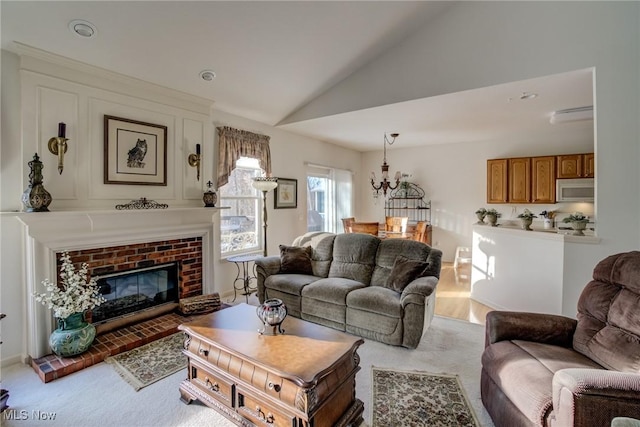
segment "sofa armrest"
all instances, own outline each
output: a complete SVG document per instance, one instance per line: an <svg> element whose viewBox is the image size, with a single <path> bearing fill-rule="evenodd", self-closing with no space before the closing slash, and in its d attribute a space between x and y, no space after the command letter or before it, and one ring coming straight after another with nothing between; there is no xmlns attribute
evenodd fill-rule
<svg viewBox="0 0 640 427"><path fill-rule="evenodd" d="M552 425L569 426L593 425L594 420L604 421L607 425L617 416L640 418L640 374L615 371L602 369L568 368L557 371L553 378L553 404L555 421Z"/></svg>
<svg viewBox="0 0 640 427"><path fill-rule="evenodd" d="M424 305L425 298L430 296L435 290L438 282L438 278L434 276L426 276L424 277L419 277L408 284L404 289L400 297L402 306L405 307L412 302L420 305Z"/></svg>
<svg viewBox="0 0 640 427"><path fill-rule="evenodd" d="M265 292L264 281L270 276L279 273L281 266L281 258L278 256L270 256L256 259L255 263L257 275L257 296L260 303L263 303L265 299Z"/></svg>
<svg viewBox="0 0 640 427"><path fill-rule="evenodd" d="M556 315L537 313L502 311L491 311L486 315L485 338L485 346L499 341L516 339L555 345L571 348L577 321L567 317Z"/></svg>

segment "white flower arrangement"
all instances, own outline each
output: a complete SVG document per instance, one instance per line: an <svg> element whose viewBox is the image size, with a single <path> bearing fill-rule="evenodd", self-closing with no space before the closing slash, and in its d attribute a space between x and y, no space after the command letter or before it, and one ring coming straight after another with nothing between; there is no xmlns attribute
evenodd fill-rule
<svg viewBox="0 0 640 427"><path fill-rule="evenodd" d="M69 255L66 251L61 255L62 263L60 270L61 286L58 286L46 279L42 283L48 292L39 294L35 293L33 295L36 300L54 311L54 316L59 319L64 319L75 313L84 313L84 311L92 309L106 301L99 292L99 288L94 278L87 280L88 274L88 263L82 263L81 268L77 273Z"/></svg>

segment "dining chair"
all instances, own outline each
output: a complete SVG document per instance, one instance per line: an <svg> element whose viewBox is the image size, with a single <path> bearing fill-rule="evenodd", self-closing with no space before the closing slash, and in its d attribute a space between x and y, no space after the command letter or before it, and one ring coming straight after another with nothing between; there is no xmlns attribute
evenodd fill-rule
<svg viewBox="0 0 640 427"><path fill-rule="evenodd" d="M428 223L425 221L418 221L415 227L413 234L413 240L425 243L427 243L427 233Z"/></svg>
<svg viewBox="0 0 640 427"><path fill-rule="evenodd" d="M407 232L408 217L386 216L385 223L385 231L403 233Z"/></svg>
<svg viewBox="0 0 640 427"><path fill-rule="evenodd" d="M378 236L379 226L379 222L352 222L350 227L352 233L362 233L374 235L374 236Z"/></svg>
<svg viewBox="0 0 640 427"><path fill-rule="evenodd" d="M341 218L345 234L346 233L351 233L351 224L356 221L354 217L349 217L347 218Z"/></svg>

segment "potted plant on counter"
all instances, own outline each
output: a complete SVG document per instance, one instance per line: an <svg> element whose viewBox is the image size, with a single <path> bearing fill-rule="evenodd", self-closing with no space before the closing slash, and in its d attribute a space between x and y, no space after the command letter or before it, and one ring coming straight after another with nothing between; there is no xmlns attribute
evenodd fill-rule
<svg viewBox="0 0 640 427"><path fill-rule="evenodd" d="M486 215L487 211L485 208L479 208L475 213L478 219L477 225L478 224L485 224L484 219Z"/></svg>
<svg viewBox="0 0 640 427"><path fill-rule="evenodd" d="M497 219L501 217L501 214L496 210L492 208L486 211L486 217L488 220L490 225L495 227L496 225L497 227Z"/></svg>
<svg viewBox="0 0 640 427"><path fill-rule="evenodd" d="M534 218L537 218L537 215L533 214L529 209L524 209L523 213L519 214L517 217L521 219L522 227L523 229L529 231L533 231L530 227Z"/></svg>
<svg viewBox="0 0 640 427"><path fill-rule="evenodd" d="M567 217L563 219L563 223L570 223L574 231L572 235L580 236L584 236L583 232L586 228L586 226L589 221L587 216L580 212L574 212Z"/></svg>

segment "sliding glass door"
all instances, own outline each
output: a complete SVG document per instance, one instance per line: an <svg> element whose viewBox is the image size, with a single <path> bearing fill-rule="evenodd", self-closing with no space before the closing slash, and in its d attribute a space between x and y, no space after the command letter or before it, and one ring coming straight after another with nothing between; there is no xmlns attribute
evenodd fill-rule
<svg viewBox="0 0 640 427"><path fill-rule="evenodd" d="M348 170L308 165L307 170L307 204L308 208L307 223L307 231L324 231L337 233L343 232L341 219L352 216L353 204L352 173Z"/></svg>

